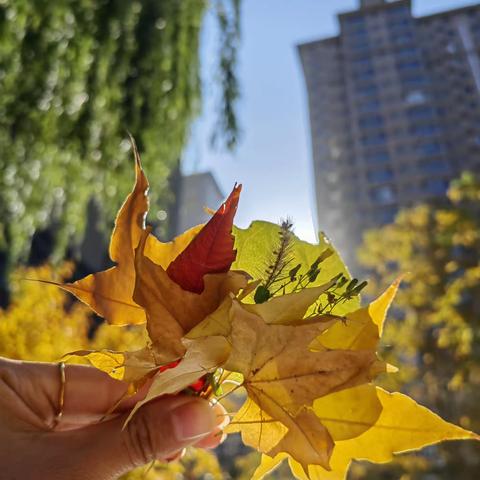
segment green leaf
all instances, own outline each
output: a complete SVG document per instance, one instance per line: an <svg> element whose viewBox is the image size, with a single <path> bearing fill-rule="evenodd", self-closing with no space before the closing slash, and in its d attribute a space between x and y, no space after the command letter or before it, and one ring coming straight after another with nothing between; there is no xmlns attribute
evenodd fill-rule
<svg viewBox="0 0 480 480"><path fill-rule="evenodd" d="M235 245L237 252L237 258L231 268L246 271L255 279L261 279L264 275L265 269L273 252L277 248L280 229L279 225L264 221L254 221L246 230L234 227ZM297 275L308 272L311 266L321 259L322 268L312 283L307 286L312 287L325 284L341 273L349 280L351 279L350 273L338 253L328 239L323 234L319 234L319 244L312 244L301 240L292 234L290 255L292 259L292 265L302 264ZM359 309L360 303L358 296L341 303L335 307L332 313L342 315L349 311ZM285 286L285 293L291 292L295 285L291 283ZM337 289L338 294L344 292L344 285ZM253 299L251 295L245 301L253 303ZM329 251L328 256L325 251Z"/></svg>
<svg viewBox="0 0 480 480"><path fill-rule="evenodd" d="M269 291L265 286L261 285L256 289L254 296L254 300L256 304L264 303L264 302L268 301L271 296L270 292Z"/></svg>

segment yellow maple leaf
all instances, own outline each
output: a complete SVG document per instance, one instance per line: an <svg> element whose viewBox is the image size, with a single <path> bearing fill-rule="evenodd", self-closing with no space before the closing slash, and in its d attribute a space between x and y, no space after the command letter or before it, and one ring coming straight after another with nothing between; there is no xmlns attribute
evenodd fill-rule
<svg viewBox="0 0 480 480"><path fill-rule="evenodd" d="M313 343L311 345L312 349L319 348L334 348L355 350L368 349L377 349L383 330L383 325L385 321L388 310L396 294L402 279L399 278L380 296L368 305L352 312L346 314L344 322L334 325Z"/></svg>
<svg viewBox="0 0 480 480"><path fill-rule="evenodd" d="M132 387L141 385L157 367L181 358L185 353L185 347L181 340L186 333L220 305L224 297L231 293L235 294L247 285L247 277L244 273L227 271L235 257L231 232L232 224L241 187L235 187L231 195L206 225L192 228L168 243L162 243L152 235L145 225L145 220L148 210L148 181L141 167L140 158L133 139L131 139L135 160L135 184L118 213L111 239L109 253L116 265L108 270L90 275L76 282L59 286L75 295L110 323L116 325L146 323L151 343L138 352L116 352L107 350L74 352L70 355L83 357L96 367L113 377L130 383ZM191 286L195 290L188 291L187 286ZM220 250L219 255L213 246Z"/></svg>
<svg viewBox="0 0 480 480"><path fill-rule="evenodd" d="M234 299L225 300L220 308L189 333L189 338L200 338L206 335L224 335L231 345L231 353L224 366L227 370L241 373L248 398L247 402L233 419L229 432L241 431L244 442L271 455L285 450L306 468L311 464L320 464L328 468L328 460L333 447L333 441L329 433L311 407L316 399L337 391L368 382L380 371L384 370L383 363L378 360L374 350L332 350L325 348L320 351L310 351L309 344L340 321L338 317L328 316L316 316L310 319L302 320L311 305L323 291L322 286L274 298L260 305L245 305Z"/></svg>
<svg viewBox="0 0 480 480"><path fill-rule="evenodd" d="M391 461L393 454L416 449L450 439L480 439L478 435L446 422L434 413L419 405L412 399L399 393L390 393L369 383L329 394L315 400L313 404L313 410L318 418L328 431L334 441L334 445L328 468L324 468L321 464L305 467L305 463L296 461L286 450L271 451L269 455L263 455L261 463L253 476L253 480L260 480L287 458L296 477L303 480L344 480L352 459L361 459L379 463ZM334 347L361 351L367 348L376 349L379 341L388 309L398 288L400 280L397 280L377 299L367 306L346 315L345 323L337 322L319 336L311 345L315 350Z"/></svg>
<svg viewBox="0 0 480 480"><path fill-rule="evenodd" d="M97 351L95 350L80 350L69 353L64 358L68 360L69 357L83 357L94 367L105 372L113 378L119 380L134 384L139 380L147 376L151 372L157 370L157 364L153 353L150 348L146 347L136 351L119 352L105 349Z"/></svg>
<svg viewBox="0 0 480 480"><path fill-rule="evenodd" d="M107 270L90 275L73 283L59 285L64 288L89 306L98 314L114 325L140 324L146 321L145 310L132 300L136 276L134 262L134 252L137 247L145 228L145 220L149 206L147 194L149 186L148 181L141 166L139 154L132 138L132 147L135 158L135 182L132 192L128 195L117 216L110 242L109 253L111 260L117 262L115 266ZM145 254L154 261L164 266L168 266L188 244L202 227L198 226L185 232L171 242L165 243L160 242L151 234L146 241Z"/></svg>
<svg viewBox="0 0 480 480"><path fill-rule="evenodd" d="M398 392L391 393L377 387L378 397L382 405L382 412L376 423L368 430L360 436L349 440L336 442L335 447L331 460L331 471L327 472L322 468L311 466L306 476L300 464L290 461L293 473L301 480L345 480L352 459L360 459L378 463L386 463L393 459L394 454L407 452L447 440L475 439L480 440L479 436L474 433L445 421L425 407L418 404L411 398Z"/></svg>

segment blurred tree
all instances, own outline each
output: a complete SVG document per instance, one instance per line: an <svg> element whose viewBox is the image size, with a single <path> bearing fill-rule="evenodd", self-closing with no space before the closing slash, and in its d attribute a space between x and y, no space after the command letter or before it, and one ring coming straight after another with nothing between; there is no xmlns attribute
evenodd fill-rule
<svg viewBox="0 0 480 480"><path fill-rule="evenodd" d="M12 275L12 302L7 310L0 309L0 355L14 359L45 361L57 361L67 352L86 348L89 342L87 335L89 324L90 312L88 308L79 302L74 302L66 312L64 308L66 294L60 289L37 282L24 280L28 278L62 281L66 277L71 276L73 264L63 264L56 273L49 266L43 266L35 269L29 268L19 268Z"/></svg>
<svg viewBox="0 0 480 480"><path fill-rule="evenodd" d="M252 477L261 460L261 454L257 451L253 451L252 449L248 449L249 453L237 457L232 459L234 463L235 467L232 472L231 478L235 480L250 480ZM287 462L283 462L281 465L268 475L268 480L292 480L292 474Z"/></svg>
<svg viewBox="0 0 480 480"><path fill-rule="evenodd" d="M64 354L74 350L108 348L115 350L133 350L144 346L147 333L143 326L124 328L110 326L104 323L98 327L92 339L88 335L91 318L91 310L77 301L71 302L71 297L60 289L43 283L24 280L27 278L62 281L72 274L73 264L63 264L56 270L47 265L41 267L19 268L12 275L12 301L7 310L0 309L0 355L13 359L57 362ZM190 449L182 462L167 464L156 462L148 472L146 467L138 469L122 477L122 480L222 480L223 474L214 453L202 450Z"/></svg>
<svg viewBox="0 0 480 480"><path fill-rule="evenodd" d="M202 23L209 4L206 0L37 0L1 0L0 8L0 274L6 272L5 265L27 256L33 232L55 225L54 255L60 259L72 237L80 235L85 223L85 206L93 195L100 201L106 222L111 222L132 181L132 164L126 130L130 130L137 140L148 175L154 185L152 203L166 205L169 200L168 175L177 162L187 137L189 125L199 110L201 92L199 74L199 48ZM218 16L220 43L218 56L219 82L222 91L219 112L220 134L228 146L234 146L238 130L233 108L239 92L234 73L239 31L239 0L216 0L212 5ZM6 288L6 273L0 276L0 287Z"/></svg>
<svg viewBox="0 0 480 480"><path fill-rule="evenodd" d="M400 388L448 419L476 431L480 431L480 177L465 173L458 181L453 182L449 189L447 203L439 207L423 205L401 212L393 224L368 232L359 251L359 262L373 273L371 293L378 293L384 286L401 273L408 273L396 300L393 315L398 318L387 325L384 340L386 347L384 355L389 361L400 366L400 371L387 387ZM373 478L412 479L439 478L474 479L480 470L480 450L478 445L466 442L462 444L445 444L426 450L425 454L402 457L395 467L378 467L361 465L352 470L352 478Z"/></svg>

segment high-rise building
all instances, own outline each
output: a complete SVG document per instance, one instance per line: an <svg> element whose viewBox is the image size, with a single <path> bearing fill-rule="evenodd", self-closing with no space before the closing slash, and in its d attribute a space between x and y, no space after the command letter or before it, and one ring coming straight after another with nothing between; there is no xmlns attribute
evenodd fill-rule
<svg viewBox="0 0 480 480"><path fill-rule="evenodd" d="M340 32L338 36L298 45L307 86L319 227L328 232L345 256L352 257L365 229L391 222L400 208L444 196L449 181L464 169L480 171L480 4L422 17L413 17L410 1L361 0L359 10L338 14Z"/></svg>

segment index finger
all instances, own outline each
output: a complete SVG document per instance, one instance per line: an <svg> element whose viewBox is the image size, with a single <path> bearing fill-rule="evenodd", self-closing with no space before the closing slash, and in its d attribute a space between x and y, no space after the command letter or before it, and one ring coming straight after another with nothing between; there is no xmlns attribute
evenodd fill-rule
<svg viewBox="0 0 480 480"><path fill-rule="evenodd" d="M56 415L62 410L60 429L73 428L97 422L107 413L120 402L116 411L124 411L129 409L145 395L146 387L135 395L127 398L127 384L109 377L106 373L89 366L65 364L65 382L63 396L64 401L62 409L61 403L62 375L58 364L6 360L6 365L11 368L17 393L32 410L49 425L54 424Z"/></svg>

